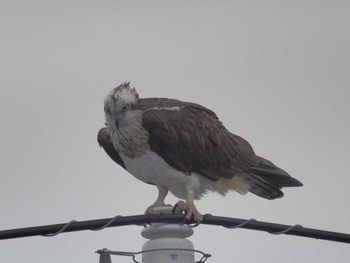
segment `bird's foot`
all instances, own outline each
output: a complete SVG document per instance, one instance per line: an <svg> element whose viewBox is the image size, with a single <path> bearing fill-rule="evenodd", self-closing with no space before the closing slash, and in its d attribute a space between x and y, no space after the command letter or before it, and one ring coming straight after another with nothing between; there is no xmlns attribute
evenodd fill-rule
<svg viewBox="0 0 350 263"><path fill-rule="evenodd" d="M188 222L193 217L194 220L198 223L202 221L203 217L198 211L194 204L192 202L188 202L178 201L176 205L176 207L186 214L185 220L186 219Z"/></svg>
<svg viewBox="0 0 350 263"><path fill-rule="evenodd" d="M145 215L150 214L152 214L152 212L155 208L169 206L171 207L171 205L163 203L165 202L163 201L156 201L156 202L147 208L145 212Z"/></svg>

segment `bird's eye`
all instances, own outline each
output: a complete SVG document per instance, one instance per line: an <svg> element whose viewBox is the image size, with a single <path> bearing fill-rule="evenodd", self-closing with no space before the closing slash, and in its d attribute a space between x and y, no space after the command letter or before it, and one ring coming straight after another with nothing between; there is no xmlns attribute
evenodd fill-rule
<svg viewBox="0 0 350 263"><path fill-rule="evenodd" d="M124 112L128 111L129 107L129 106L127 103L126 105L122 107L121 111Z"/></svg>
<svg viewBox="0 0 350 263"><path fill-rule="evenodd" d="M111 112L109 108L105 108L105 112L109 114L111 114Z"/></svg>

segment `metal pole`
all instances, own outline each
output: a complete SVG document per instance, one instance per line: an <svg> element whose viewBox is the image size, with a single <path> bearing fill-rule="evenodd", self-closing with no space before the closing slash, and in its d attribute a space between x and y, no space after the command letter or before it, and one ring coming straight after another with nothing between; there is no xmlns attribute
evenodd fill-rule
<svg viewBox="0 0 350 263"><path fill-rule="evenodd" d="M149 240L145 242L142 248L143 251L151 251L142 254L142 263L194 263L194 247L192 242L186 239L193 234L193 230L191 227L181 224L153 223L142 230L141 235ZM153 209L151 213L156 215L165 214L172 214L172 207L161 207Z"/></svg>

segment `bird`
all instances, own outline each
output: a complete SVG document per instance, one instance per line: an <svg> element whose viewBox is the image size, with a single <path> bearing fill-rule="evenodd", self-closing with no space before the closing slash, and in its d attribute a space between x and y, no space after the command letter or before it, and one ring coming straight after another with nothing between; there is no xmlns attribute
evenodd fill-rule
<svg viewBox="0 0 350 263"><path fill-rule="evenodd" d="M245 139L228 131L213 111L196 103L167 98L140 98L135 88L130 86L130 82L124 82L110 91L104 99L105 126L98 131L97 141L111 159L136 178L158 188L158 196L154 203L146 209L146 214L151 213L155 208L165 206L165 198L169 191L180 200L176 205L186 216L189 221L192 217L195 221L201 221L204 217L197 209L194 203L209 192L216 192L224 196L231 190L243 195L249 192L266 199L272 200L283 196L282 188L302 186L302 183L268 160L255 154L254 150Z"/></svg>

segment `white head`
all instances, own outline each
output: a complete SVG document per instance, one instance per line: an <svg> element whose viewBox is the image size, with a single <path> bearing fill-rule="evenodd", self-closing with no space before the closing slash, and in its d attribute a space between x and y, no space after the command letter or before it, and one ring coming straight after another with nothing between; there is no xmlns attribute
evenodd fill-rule
<svg viewBox="0 0 350 263"><path fill-rule="evenodd" d="M139 96L135 89L130 87L130 82L125 82L112 90L112 91L108 93L105 99L104 104L104 109L106 118L106 122L107 128L110 133L118 132L121 121L125 123L125 119L132 115L131 112L133 108L138 102Z"/></svg>

